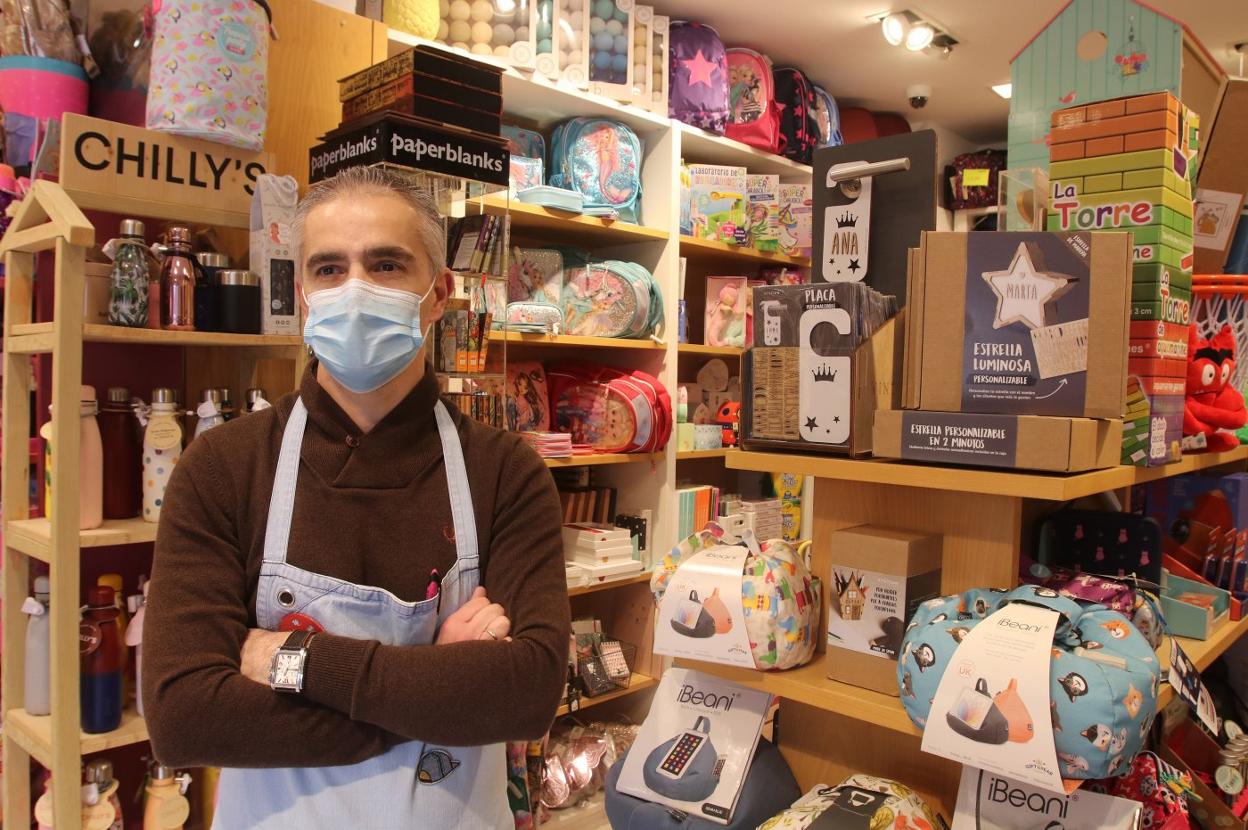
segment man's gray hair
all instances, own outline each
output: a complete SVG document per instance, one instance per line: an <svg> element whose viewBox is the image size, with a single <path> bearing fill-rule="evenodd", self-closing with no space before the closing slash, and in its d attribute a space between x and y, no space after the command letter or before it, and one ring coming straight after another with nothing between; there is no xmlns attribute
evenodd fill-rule
<svg viewBox="0 0 1248 830"><path fill-rule="evenodd" d="M418 177L388 168L358 166L345 169L333 177L319 182L311 186L297 208L294 221L294 230L299 247L298 255L301 269L303 258L303 232L308 214L316 207L338 198L373 193L393 195L407 203L417 215L418 241L428 260L432 275L439 274L446 265L446 240L442 221L435 204L427 190L422 186Z"/></svg>

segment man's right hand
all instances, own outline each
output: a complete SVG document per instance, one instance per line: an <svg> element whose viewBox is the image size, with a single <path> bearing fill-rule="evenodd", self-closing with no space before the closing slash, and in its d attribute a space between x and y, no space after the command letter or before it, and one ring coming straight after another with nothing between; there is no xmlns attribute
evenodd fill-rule
<svg viewBox="0 0 1248 830"><path fill-rule="evenodd" d="M490 602L483 587L478 587L470 599L448 617L442 625L436 639L436 644L444 644L482 639L503 640L508 638L511 622L505 615L502 606Z"/></svg>

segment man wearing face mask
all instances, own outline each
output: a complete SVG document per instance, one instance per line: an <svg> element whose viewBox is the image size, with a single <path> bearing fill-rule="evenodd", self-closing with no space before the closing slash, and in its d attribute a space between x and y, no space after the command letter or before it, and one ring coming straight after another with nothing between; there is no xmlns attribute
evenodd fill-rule
<svg viewBox="0 0 1248 830"><path fill-rule="evenodd" d="M168 767L223 766L214 829L453 828L492 830L514 826L507 802L504 741L538 739L552 722L565 680L569 623L557 494L543 462L515 435L481 425L441 402L425 346L453 288L440 221L426 197L399 173L356 167L310 189L296 215L306 340L314 355L299 389L270 409L235 420L195 438L172 476L163 508L145 627L142 691L154 753Z"/></svg>

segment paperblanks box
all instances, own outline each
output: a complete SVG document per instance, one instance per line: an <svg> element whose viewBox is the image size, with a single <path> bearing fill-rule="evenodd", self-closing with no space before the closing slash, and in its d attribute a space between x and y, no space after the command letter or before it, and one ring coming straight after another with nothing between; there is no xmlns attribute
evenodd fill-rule
<svg viewBox="0 0 1248 830"><path fill-rule="evenodd" d="M833 590L828 618L827 676L833 679L898 697L896 662L906 624L920 603L939 595L942 557L942 537L912 531L863 525L834 532L830 540Z"/></svg>
<svg viewBox="0 0 1248 830"><path fill-rule="evenodd" d="M984 466L1057 472L1075 472L1114 466L1119 463L1122 441L1122 421L1078 418L970 414L903 410L877 410L874 423L873 454L877 457L972 466Z"/></svg>
<svg viewBox="0 0 1248 830"><path fill-rule="evenodd" d="M1132 247L1128 233L1050 232L998 232L994 233L926 233L914 262L909 289L913 334L908 345L911 385L906 404L918 409L970 413L1060 416L1074 418L1118 418L1122 415L1127 374L1128 322L1132 285Z"/></svg>

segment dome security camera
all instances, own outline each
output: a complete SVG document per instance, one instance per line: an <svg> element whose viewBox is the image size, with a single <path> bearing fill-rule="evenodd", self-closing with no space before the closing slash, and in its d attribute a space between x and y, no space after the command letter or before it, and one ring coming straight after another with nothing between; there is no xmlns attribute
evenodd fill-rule
<svg viewBox="0 0 1248 830"><path fill-rule="evenodd" d="M915 84L907 86L906 95L912 108L917 109L921 109L926 106L932 95L932 87L922 84Z"/></svg>

